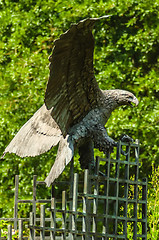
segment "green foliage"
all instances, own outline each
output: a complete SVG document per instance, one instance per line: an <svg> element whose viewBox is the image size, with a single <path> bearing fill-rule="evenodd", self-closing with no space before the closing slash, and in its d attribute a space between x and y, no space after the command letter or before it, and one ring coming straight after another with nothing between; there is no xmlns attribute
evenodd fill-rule
<svg viewBox="0 0 159 240"><path fill-rule="evenodd" d="M7 221L3 221L3 219L0 223L0 229L2 230L1 233L1 237L5 237L6 240L8 236L8 226L9 226ZM19 230L14 230L14 228L12 228L12 239L17 240L19 236ZM23 236L26 237L30 236L29 235L29 230L26 228L24 228L23 232Z"/></svg>
<svg viewBox="0 0 159 240"><path fill-rule="evenodd" d="M159 142L158 131L159 95L159 73L158 69L159 61L159 56L158 52L159 44L159 4L158 0L110 0L106 1L100 0L96 1L87 0L83 1L79 0L70 0L66 1L60 0L37 1L31 0L0 0L0 81L1 85L0 92L0 154L2 154L5 148L19 129L43 103L44 95L49 72L48 63L48 57L52 51L53 42L62 33L68 29L71 23L76 22L87 17L97 17L108 14L112 15L109 19L100 21L94 30L96 42L94 60L96 78L101 88L106 89L122 88L131 91L139 98L140 102L138 108L129 108L123 107L115 111L112 115L107 125L109 135L117 139L122 132L126 133L134 138L138 138L141 142L140 155L140 159L142 166L142 177L148 176L152 181L152 171L151 162L156 166L159 162L159 151L158 147ZM32 189L31 180L34 174L38 174L38 180L44 180L51 167L56 155L56 149L52 149L51 151L36 158L26 158L22 159L16 156L8 154L5 158L0 161L0 213L6 216L11 216L12 212L14 188L14 178L15 174L20 174L20 188L26 190L21 192L23 197L28 198ZM62 176L64 178L70 177L67 169ZM152 188L151 194L148 199L153 199L153 194L157 191ZM149 211L151 223L153 213ZM47 191L42 194L48 197Z"/></svg>

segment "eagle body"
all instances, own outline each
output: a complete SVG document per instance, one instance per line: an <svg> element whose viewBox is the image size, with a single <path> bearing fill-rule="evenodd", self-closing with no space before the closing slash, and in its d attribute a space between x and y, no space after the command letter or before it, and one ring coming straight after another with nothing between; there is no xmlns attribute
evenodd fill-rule
<svg viewBox="0 0 159 240"><path fill-rule="evenodd" d="M104 152L111 151L116 144L114 140L108 136L105 125L114 109L122 105L130 105L133 103L138 106L138 100L131 92L119 89L113 90L101 90L98 85L95 78L93 68L93 62L94 40L92 33L93 26L96 21L107 18L107 16L99 18L91 18L85 19L76 24L72 25L70 29L62 35L54 42L54 46L52 54L49 59L50 61L50 75L46 90L44 104L28 121L19 131L4 151L4 156L7 152L16 154L22 157L33 156L39 155L49 150L54 146L59 144L56 158L49 174L45 181L48 186L61 174L65 167L71 160L74 154L75 146L79 149L80 160L81 166L88 168L88 163L94 159L94 147Z"/></svg>

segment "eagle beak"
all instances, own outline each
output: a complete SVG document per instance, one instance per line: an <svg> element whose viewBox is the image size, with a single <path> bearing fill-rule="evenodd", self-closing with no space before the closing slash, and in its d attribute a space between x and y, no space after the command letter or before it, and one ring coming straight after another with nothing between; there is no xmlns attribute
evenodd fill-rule
<svg viewBox="0 0 159 240"><path fill-rule="evenodd" d="M132 102L137 106L138 106L139 102L137 98L135 97L134 97Z"/></svg>
<svg viewBox="0 0 159 240"><path fill-rule="evenodd" d="M138 99L134 96L132 97L130 97L129 100L128 105L132 107L133 108L135 103L136 107L139 103Z"/></svg>

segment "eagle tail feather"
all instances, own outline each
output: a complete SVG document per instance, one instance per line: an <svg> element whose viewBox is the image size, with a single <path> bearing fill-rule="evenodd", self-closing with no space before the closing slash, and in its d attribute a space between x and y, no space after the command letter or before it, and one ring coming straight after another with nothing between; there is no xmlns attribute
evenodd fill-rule
<svg viewBox="0 0 159 240"><path fill-rule="evenodd" d="M73 158L74 150L74 146L73 142L67 134L66 138L62 138L59 144L57 155L54 163L51 169L49 174L45 180L45 182L48 187L54 182L56 178L58 178L61 173L62 173L66 166L71 160Z"/></svg>

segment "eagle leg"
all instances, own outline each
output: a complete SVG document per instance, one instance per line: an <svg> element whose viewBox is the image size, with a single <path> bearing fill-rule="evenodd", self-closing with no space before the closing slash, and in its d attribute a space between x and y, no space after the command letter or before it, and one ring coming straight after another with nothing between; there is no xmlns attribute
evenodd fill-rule
<svg viewBox="0 0 159 240"><path fill-rule="evenodd" d="M104 152L105 154L109 152L113 152L113 149L116 145L117 147L117 142L113 140L113 139L109 137L106 130L104 126L100 124L97 124L99 125L95 125L92 129L91 128L90 135L94 143L94 147L99 149L99 150Z"/></svg>
<svg viewBox="0 0 159 240"><path fill-rule="evenodd" d="M99 149L99 150L104 152L105 154L109 152L113 152L113 149L116 145L117 147L117 142L110 137L108 135L106 130L104 126L100 124L98 124L93 127L90 132L90 135L94 143L94 147ZM126 134L122 134L122 137L121 135L120 139L122 142L126 142L130 143L133 142L133 139L127 135ZM127 156L128 154L128 152L126 152L122 149L121 148L121 153L122 155Z"/></svg>
<svg viewBox="0 0 159 240"><path fill-rule="evenodd" d="M88 139L84 139L86 140L81 144L80 143L79 150L80 160L79 158L80 164L82 169L89 169L89 163L92 170L93 167L94 169L94 146L93 142L89 137Z"/></svg>

